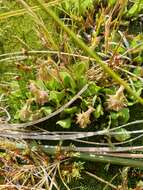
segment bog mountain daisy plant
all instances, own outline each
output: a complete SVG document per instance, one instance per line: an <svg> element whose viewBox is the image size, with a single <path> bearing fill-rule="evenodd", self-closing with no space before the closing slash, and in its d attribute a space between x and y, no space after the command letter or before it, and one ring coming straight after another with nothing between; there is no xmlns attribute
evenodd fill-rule
<svg viewBox="0 0 143 190"><path fill-rule="evenodd" d="M0 23L1 27L0 34L0 103L0 143L2 162L0 173L4 174L1 180L4 188L15 188L56 189L89 189L83 182L87 178L90 184L91 178L95 179L94 189L135 189L141 186L140 179L129 179L133 168L143 168L142 143L142 109L143 99L142 95L143 85L142 52L143 48L142 13L143 7L141 1L119 0L102 1L98 0L58 0L49 2L40 0L17 0L12 2L6 0L1 2L0 17ZM109 172L108 178L104 173ZM102 184L97 184L96 179ZM104 166L102 162L109 165ZM121 169L120 165L125 167Z"/></svg>

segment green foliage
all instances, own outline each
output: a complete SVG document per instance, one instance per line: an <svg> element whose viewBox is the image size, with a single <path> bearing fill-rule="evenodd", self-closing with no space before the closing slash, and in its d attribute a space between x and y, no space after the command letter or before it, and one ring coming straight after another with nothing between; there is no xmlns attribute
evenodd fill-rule
<svg viewBox="0 0 143 190"><path fill-rule="evenodd" d="M109 6L113 6L116 2L116 0L109 0L108 2Z"/></svg>
<svg viewBox="0 0 143 190"><path fill-rule="evenodd" d="M96 119L97 117L97 120L100 116L104 115L103 108L101 104L98 104L96 107L95 111L93 113Z"/></svg>
<svg viewBox="0 0 143 190"><path fill-rule="evenodd" d="M71 87L71 90L74 90L76 86L76 85L70 74L68 72L62 71L61 73L60 71L60 76L62 80L65 87L65 88L69 88L70 89Z"/></svg>
<svg viewBox="0 0 143 190"><path fill-rule="evenodd" d="M49 90L60 90L62 87L60 82L55 79L50 80L52 81L47 82L47 84L46 85Z"/></svg>
<svg viewBox="0 0 143 190"><path fill-rule="evenodd" d="M67 108L63 111L68 114L73 114L77 112L78 112L78 107L76 106L74 106L70 108Z"/></svg>
<svg viewBox="0 0 143 190"><path fill-rule="evenodd" d="M102 87L97 86L94 82L90 82L89 84L89 88L88 89L84 94L84 96L93 96L97 94L101 88Z"/></svg>
<svg viewBox="0 0 143 190"><path fill-rule="evenodd" d="M127 16L131 17L136 16L143 10L143 4L142 0L135 0L134 3L130 9L128 10L127 15Z"/></svg>
<svg viewBox="0 0 143 190"><path fill-rule="evenodd" d="M69 14L72 16L73 14L73 16L77 16L84 15L88 9L92 9L93 7L93 0L68 0L64 2L61 4L61 5L64 10Z"/></svg>
<svg viewBox="0 0 143 190"><path fill-rule="evenodd" d="M114 137L116 140L122 142L130 138L131 137L127 130L123 128L119 129L118 128L115 132L120 133L121 134L116 134Z"/></svg>
<svg viewBox="0 0 143 190"><path fill-rule="evenodd" d="M70 128L71 126L71 122L72 122L71 118L65 118L67 119L57 121L56 124L60 125L62 128Z"/></svg>
<svg viewBox="0 0 143 190"><path fill-rule="evenodd" d="M117 125L125 123L127 123L130 117L129 113L129 109L128 108L124 108L119 111L117 112L111 112L111 117L113 125Z"/></svg>
<svg viewBox="0 0 143 190"><path fill-rule="evenodd" d="M52 101L50 102L55 103L55 105L59 107L61 102L65 96L65 93L64 92L50 91L49 97L49 101Z"/></svg>
<svg viewBox="0 0 143 190"><path fill-rule="evenodd" d="M102 143L124 143L133 137L127 129L123 128L116 130L116 127L134 119L133 114L130 117L130 111L132 111L132 106L142 102L143 79L143 70L142 68L143 56L142 52L143 48L143 35L142 30L132 32L130 25L135 22L142 27L141 19L143 7L142 0L133 1L129 1L125 8L121 3L114 0L105 1L81 0L66 0L54 5L50 10L54 10L59 16L62 22L53 14L49 15L41 10L37 12L38 18L27 15L19 16L7 19L7 22L1 21L0 38L0 74L0 107L5 108L11 117L9 121L11 123L34 121L50 114L63 106L73 98L88 83L88 89L74 100L72 104L67 108L62 110L52 121L51 127L56 126L59 130L78 131L96 131L104 129L114 129L115 135L105 134L103 138L99 136L92 141L98 140L99 145ZM62 175L67 182L71 182L73 178L80 180L80 171L83 170L82 164L73 163L66 171L66 165L61 169ZM6 1L2 3L1 13L13 9L20 13L17 9L21 8L21 4L14 2ZM48 69L46 79L39 78L39 68L45 64ZM0 110L0 122L7 114ZM30 89L30 82L35 83L36 89ZM103 189L103 185L96 185L95 189ZM30 5L35 5L35 1L27 1ZM80 189L87 189L85 188L81 185ZM48 130L48 123L46 126ZM61 155L65 158L67 156Z"/></svg>
<svg viewBox="0 0 143 190"><path fill-rule="evenodd" d="M46 107L42 107L42 113L43 111L44 115L48 115L52 113L53 109L51 106L46 106L48 107L44 106Z"/></svg>

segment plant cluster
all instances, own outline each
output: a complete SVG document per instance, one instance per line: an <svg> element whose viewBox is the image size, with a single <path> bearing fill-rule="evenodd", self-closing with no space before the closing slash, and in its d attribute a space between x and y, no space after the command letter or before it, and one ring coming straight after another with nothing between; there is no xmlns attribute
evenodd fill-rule
<svg viewBox="0 0 143 190"><path fill-rule="evenodd" d="M129 107L138 102L135 97L128 93L122 84L118 83L105 72L102 67L98 65L97 61L83 54L79 48L75 49L75 45L59 27L55 24L54 28L55 32L54 34L56 39L51 38L51 43L45 30L43 20L39 24L41 18L37 16L29 6L30 15L31 13L38 28L41 23L43 28L39 30L40 39L44 41L46 46L51 45L51 49L55 48L56 41L59 40L58 44L60 53L50 51L43 54L42 49L39 53L33 55L31 50L23 49L21 53L25 60L14 61L13 66L14 71L8 82L1 91L2 95L1 107L7 107L10 117L10 123L25 122L36 120L49 114L63 105L71 99L84 85L89 84L88 89L78 99L78 101L62 112L56 122L56 124L64 128L70 128L78 125L80 128L93 127L103 128L110 122L110 126L116 126L125 123L129 120ZM130 30L127 25L129 18L134 16L133 8L137 6L137 2L127 6L127 1L124 8L120 1L116 3L112 1L105 5L91 1L85 1L76 3L71 1L62 3L56 7L58 14L65 20L65 24L71 24L70 28L83 40L87 43L88 47L94 50L104 62L109 67L119 75L123 79L128 82L133 92L140 97L142 90L142 79L143 71L141 66L142 60L142 33L130 34ZM2 110L1 116L6 118L6 113ZM28 9L28 4L19 1ZM139 3L139 10L142 9L142 4ZM98 121L102 120L102 124ZM5 72L5 75L10 73Z"/></svg>
<svg viewBox="0 0 143 190"><path fill-rule="evenodd" d="M41 0L31 1L18 0L13 5L23 9L17 9L6 13L2 10L0 17L2 28L0 32L1 53L0 58L0 73L3 73L0 77L0 126L4 126L8 124L27 123L27 125L46 117L59 110L57 115L49 126L48 121L44 130L49 130L49 127L53 129L72 131L102 131L101 134L105 138L98 137L93 139L91 143L113 147L116 145L122 145L125 143L131 143L139 138L131 134L142 133L138 130L130 130L123 126L129 126L127 122L135 119L130 117L133 106L143 102L142 96L143 84L143 22L142 17L143 4L142 0L131 1L129 0L111 0L107 1L95 0L75 0L42 2ZM83 163L79 162L67 162L59 167L59 163L51 169L51 166L44 164L41 154L33 164L33 158L30 153L30 158L26 159L32 168L30 169L31 173L27 173L27 169L23 172L15 174L16 183L21 184L38 184L36 188L42 187L52 189L53 186L58 189L57 183L55 177L57 172L65 187L69 189L64 181L69 182L74 178L81 178L80 170L83 171ZM19 35L17 30L15 34L16 43L9 42L12 31L6 28L4 21L11 17L17 17L20 21L24 18L24 25L29 23L29 26L24 33ZM116 187L108 184L111 188L120 190L128 189L128 180L120 186ZM16 44L13 51L8 49L8 45L3 45L6 40L12 45ZM141 180L135 189L140 189ZM7 162L7 157L3 162L3 168ZM46 182L43 175L49 176ZM14 164L15 160L10 159L10 163ZM13 174L16 168L11 168ZM9 175L6 180L12 180ZM136 30L131 26L137 25ZM19 162L23 161L23 157L21 157ZM18 162L17 168L21 167ZM0 4L4 6L3 0ZM31 37L29 41L28 33ZM64 158L68 159L67 154ZM25 19L28 18L28 23ZM90 159L93 156L89 155ZM21 182L24 178L26 180ZM8 33L10 37L6 35ZM90 144L90 141L86 142ZM122 155L128 157L127 155Z"/></svg>

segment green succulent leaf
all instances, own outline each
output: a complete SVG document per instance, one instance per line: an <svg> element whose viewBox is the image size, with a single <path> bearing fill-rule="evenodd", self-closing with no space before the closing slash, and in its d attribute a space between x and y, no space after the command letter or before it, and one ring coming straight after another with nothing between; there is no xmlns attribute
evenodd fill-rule
<svg viewBox="0 0 143 190"><path fill-rule="evenodd" d="M78 15L76 16L84 14L87 10L93 7L93 0L66 0L66 2L65 0L63 4L62 2L62 6L65 10L67 12L74 15Z"/></svg>
<svg viewBox="0 0 143 190"><path fill-rule="evenodd" d="M128 10L127 16L132 17L130 16L134 16L140 12L143 8L143 4L142 0L136 0L132 7Z"/></svg>
<svg viewBox="0 0 143 190"><path fill-rule="evenodd" d="M130 138L131 137L127 130L123 128L117 130L114 132L118 132L122 134L116 134L114 137L117 141L122 142Z"/></svg>
<svg viewBox="0 0 143 190"><path fill-rule="evenodd" d="M119 111L117 115L118 115L119 119L124 123L126 123L129 119L130 118L129 109L127 108L123 108L123 109Z"/></svg>
<svg viewBox="0 0 143 190"><path fill-rule="evenodd" d="M65 113L70 114L76 113L78 111L78 107L76 106L74 106L70 108L66 108L64 111Z"/></svg>
<svg viewBox="0 0 143 190"><path fill-rule="evenodd" d="M46 86L49 90L60 90L61 88L62 87L60 82L55 79L53 79L47 83Z"/></svg>
<svg viewBox="0 0 143 190"><path fill-rule="evenodd" d="M129 109L127 108L123 108L123 109L117 112L111 112L110 114L112 122L112 125L117 126L117 125L126 123L129 119L130 118Z"/></svg>
<svg viewBox="0 0 143 190"><path fill-rule="evenodd" d="M41 108L41 111L46 115L48 115L52 113L53 109L52 107L48 106L47 107L45 106Z"/></svg>
<svg viewBox="0 0 143 190"><path fill-rule="evenodd" d="M63 81L63 83L66 89L67 88L72 88L73 91L76 87L76 86L75 82L71 76L68 72L63 71L59 73L61 74L60 75Z"/></svg>
<svg viewBox="0 0 143 190"><path fill-rule="evenodd" d="M109 6L113 6L116 2L116 0L109 0L108 2Z"/></svg>
<svg viewBox="0 0 143 190"><path fill-rule="evenodd" d="M102 105L100 104L98 104L97 107L96 106L94 113L93 111L93 115L96 117L94 118L99 118L100 116L104 114Z"/></svg>
<svg viewBox="0 0 143 190"><path fill-rule="evenodd" d="M58 122L55 123L57 124L64 128L70 128L71 126L71 118L67 118L63 120L59 120Z"/></svg>
<svg viewBox="0 0 143 190"><path fill-rule="evenodd" d="M101 88L102 87L97 86L94 82L92 82L90 83L88 88L84 94L84 96L88 97L86 96L92 96L97 94Z"/></svg>
<svg viewBox="0 0 143 190"><path fill-rule="evenodd" d="M53 102L54 103L58 106L60 105L60 103L65 96L65 93L63 92L54 91L50 91L49 97L49 101Z"/></svg>

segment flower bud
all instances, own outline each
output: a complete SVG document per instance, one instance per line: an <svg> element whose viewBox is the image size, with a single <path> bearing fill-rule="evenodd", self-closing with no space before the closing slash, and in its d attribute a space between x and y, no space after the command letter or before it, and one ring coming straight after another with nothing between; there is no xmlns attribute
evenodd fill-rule
<svg viewBox="0 0 143 190"><path fill-rule="evenodd" d="M117 91L115 95L109 95L109 97L107 101L108 109L111 110L118 111L124 108L125 107L127 107L127 100L125 96L124 95L123 90L124 92L124 88L125 87L121 86L120 87Z"/></svg>
<svg viewBox="0 0 143 190"><path fill-rule="evenodd" d="M89 109L85 112L84 112L77 114L77 122L76 123L80 125L81 128L86 128L87 126L87 125L91 123L90 118L91 113L95 110L94 109L93 107L89 107Z"/></svg>

